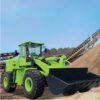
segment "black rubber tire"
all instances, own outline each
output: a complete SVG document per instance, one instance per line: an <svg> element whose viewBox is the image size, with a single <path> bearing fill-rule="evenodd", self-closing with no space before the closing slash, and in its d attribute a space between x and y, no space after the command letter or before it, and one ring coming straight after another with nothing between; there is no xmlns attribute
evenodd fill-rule
<svg viewBox="0 0 100 100"><path fill-rule="evenodd" d="M63 92L64 97L65 96L69 96L72 95L76 93L76 91L66 91L68 92Z"/></svg>
<svg viewBox="0 0 100 100"><path fill-rule="evenodd" d="M39 97L43 94L45 86L45 80L43 76L41 75L39 71L35 70L28 70L25 74L24 78L23 79L23 83L24 93L27 98L31 99L35 99ZM27 77L31 78L31 79L33 83L33 85L31 90L29 93L25 88L25 80Z"/></svg>
<svg viewBox="0 0 100 100"><path fill-rule="evenodd" d="M81 90L78 91L80 92L86 92L90 90L90 88L86 87L88 88L85 88Z"/></svg>
<svg viewBox="0 0 100 100"><path fill-rule="evenodd" d="M14 92L16 89L16 84L12 83L12 73L10 73L4 72L6 73L2 73L1 77L1 81L3 89L7 92ZM7 87L4 87L3 79L5 78L6 76L8 80L8 83Z"/></svg>

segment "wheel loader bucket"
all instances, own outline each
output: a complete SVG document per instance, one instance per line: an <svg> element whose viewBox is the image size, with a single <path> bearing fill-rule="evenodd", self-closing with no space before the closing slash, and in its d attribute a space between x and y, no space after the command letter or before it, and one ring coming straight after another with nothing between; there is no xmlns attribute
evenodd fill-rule
<svg viewBox="0 0 100 100"><path fill-rule="evenodd" d="M63 93L66 92L66 93L70 91L79 91L83 89L87 88L91 89L89 88L95 87L100 85L100 76L98 76L92 73L88 72L88 69L86 68L64 68L62 69L50 69L50 73L47 78L47 80L48 86L52 93L57 94Z"/></svg>

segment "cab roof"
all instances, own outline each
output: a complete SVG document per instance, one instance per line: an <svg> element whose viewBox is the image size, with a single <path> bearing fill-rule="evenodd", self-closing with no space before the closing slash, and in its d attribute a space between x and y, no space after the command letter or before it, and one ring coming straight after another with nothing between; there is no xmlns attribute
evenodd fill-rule
<svg viewBox="0 0 100 100"><path fill-rule="evenodd" d="M28 41L23 43L22 43L17 46L28 46L29 45L37 47L36 46L44 45L44 43L41 43Z"/></svg>

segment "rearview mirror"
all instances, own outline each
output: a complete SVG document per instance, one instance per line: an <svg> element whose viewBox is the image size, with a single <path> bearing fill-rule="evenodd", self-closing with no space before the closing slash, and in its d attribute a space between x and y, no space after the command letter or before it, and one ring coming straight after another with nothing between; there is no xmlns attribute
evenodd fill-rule
<svg viewBox="0 0 100 100"><path fill-rule="evenodd" d="M16 50L15 49L14 54L15 56L19 55L18 51Z"/></svg>
<svg viewBox="0 0 100 100"><path fill-rule="evenodd" d="M45 47L44 52L47 53L48 51L47 47L46 49Z"/></svg>

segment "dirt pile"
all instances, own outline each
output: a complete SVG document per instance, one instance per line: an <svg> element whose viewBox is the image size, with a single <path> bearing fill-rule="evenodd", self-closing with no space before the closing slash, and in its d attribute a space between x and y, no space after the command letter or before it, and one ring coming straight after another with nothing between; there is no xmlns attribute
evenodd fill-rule
<svg viewBox="0 0 100 100"><path fill-rule="evenodd" d="M88 70L96 74L100 75L100 44L97 44L95 47L89 50L82 56L78 59L74 61L74 62L69 65L71 67L87 67L90 69Z"/></svg>

